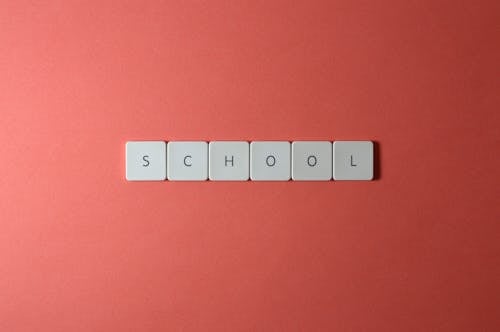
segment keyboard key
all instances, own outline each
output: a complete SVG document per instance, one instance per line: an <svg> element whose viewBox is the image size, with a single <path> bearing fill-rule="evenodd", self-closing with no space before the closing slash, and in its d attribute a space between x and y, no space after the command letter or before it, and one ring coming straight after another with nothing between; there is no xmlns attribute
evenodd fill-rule
<svg viewBox="0 0 500 332"><path fill-rule="evenodd" d="M332 146L331 142L325 141L296 141L292 143L292 179L298 181L327 181L331 180L332 174Z"/></svg>
<svg viewBox="0 0 500 332"><path fill-rule="evenodd" d="M162 141L130 141L126 143L126 179L129 181L161 181L166 179L166 143Z"/></svg>
<svg viewBox="0 0 500 332"><path fill-rule="evenodd" d="M173 181L203 181L207 180L208 174L208 146L207 142L199 141L186 142L169 142L167 146L167 179Z"/></svg>
<svg viewBox="0 0 500 332"><path fill-rule="evenodd" d="M209 179L216 181L247 181L249 177L249 143L245 141L214 141L209 143Z"/></svg>
<svg viewBox="0 0 500 332"><path fill-rule="evenodd" d="M373 180L373 143L370 141L335 141L333 144L333 178L336 180Z"/></svg>
<svg viewBox="0 0 500 332"><path fill-rule="evenodd" d="M250 178L254 181L288 181L290 178L291 169L290 160L290 143L287 141L255 141L250 143Z"/></svg>

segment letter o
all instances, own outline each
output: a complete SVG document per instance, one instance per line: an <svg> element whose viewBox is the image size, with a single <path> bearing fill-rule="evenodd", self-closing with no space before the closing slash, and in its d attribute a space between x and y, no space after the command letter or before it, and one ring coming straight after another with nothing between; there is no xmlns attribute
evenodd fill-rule
<svg viewBox="0 0 500 332"><path fill-rule="evenodd" d="M271 167L275 166L276 162L276 158L272 155L270 155L266 158L266 162L267 166Z"/></svg>
<svg viewBox="0 0 500 332"><path fill-rule="evenodd" d="M312 155L307 158L307 164L311 167L312 167L316 166L317 162L317 160L316 156ZM312 159L312 163L311 161Z"/></svg>

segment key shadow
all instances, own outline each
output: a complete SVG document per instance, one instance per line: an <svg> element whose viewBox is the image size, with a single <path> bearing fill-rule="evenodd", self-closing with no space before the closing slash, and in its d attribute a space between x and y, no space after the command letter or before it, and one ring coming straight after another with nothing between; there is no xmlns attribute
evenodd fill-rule
<svg viewBox="0 0 500 332"><path fill-rule="evenodd" d="M379 142L377 141L373 141L374 154L373 159L374 163L373 168L374 166L374 175L373 180L377 181L381 180L382 176L381 163L381 147Z"/></svg>

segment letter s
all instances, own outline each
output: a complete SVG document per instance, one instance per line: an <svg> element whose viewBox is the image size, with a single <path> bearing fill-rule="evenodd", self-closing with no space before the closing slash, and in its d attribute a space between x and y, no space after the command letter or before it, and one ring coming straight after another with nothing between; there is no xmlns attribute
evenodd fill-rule
<svg viewBox="0 0 500 332"><path fill-rule="evenodd" d="M148 159L149 157L148 155L144 155L143 158L142 158L145 163L141 165L144 167L148 167L150 163Z"/></svg>

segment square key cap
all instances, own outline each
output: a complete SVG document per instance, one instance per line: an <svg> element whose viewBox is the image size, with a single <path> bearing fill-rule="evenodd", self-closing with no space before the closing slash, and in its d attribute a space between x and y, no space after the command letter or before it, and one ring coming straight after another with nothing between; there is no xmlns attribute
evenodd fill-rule
<svg viewBox="0 0 500 332"><path fill-rule="evenodd" d="M167 146L167 178L171 181L203 181L207 180L208 174L208 146L207 142L201 141L170 141Z"/></svg>
<svg viewBox="0 0 500 332"><path fill-rule="evenodd" d="M296 141L292 143L292 179L296 181L327 181L331 180L332 174L332 144L328 141Z"/></svg>
<svg viewBox="0 0 500 332"><path fill-rule="evenodd" d="M162 181L166 179L166 143L162 141L130 141L126 143L126 179L129 181Z"/></svg>
<svg viewBox="0 0 500 332"><path fill-rule="evenodd" d="M249 143L245 141L213 141L209 143L209 179L215 181L247 181L249 178Z"/></svg>
<svg viewBox="0 0 500 332"><path fill-rule="evenodd" d="M252 181L289 181L291 172L290 155L290 142L286 141L255 141L250 143L250 177Z"/></svg>
<svg viewBox="0 0 500 332"><path fill-rule="evenodd" d="M333 144L333 176L334 180L373 180L373 167L374 163L373 142L369 141L335 141Z"/></svg>

